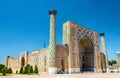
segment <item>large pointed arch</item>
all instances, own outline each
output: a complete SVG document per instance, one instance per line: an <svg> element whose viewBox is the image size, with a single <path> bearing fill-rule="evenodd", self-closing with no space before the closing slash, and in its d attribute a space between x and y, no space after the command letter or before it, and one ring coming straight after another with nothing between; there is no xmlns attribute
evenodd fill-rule
<svg viewBox="0 0 120 78"><path fill-rule="evenodd" d="M86 35L82 37L79 42L79 51L80 63L80 67L81 71L94 71L94 47L92 42L88 36Z"/></svg>
<svg viewBox="0 0 120 78"><path fill-rule="evenodd" d="M78 39L78 42L80 42L82 38L83 39L85 37L86 37L90 40L93 45L94 43L92 39L89 35L85 34L81 35L80 35Z"/></svg>

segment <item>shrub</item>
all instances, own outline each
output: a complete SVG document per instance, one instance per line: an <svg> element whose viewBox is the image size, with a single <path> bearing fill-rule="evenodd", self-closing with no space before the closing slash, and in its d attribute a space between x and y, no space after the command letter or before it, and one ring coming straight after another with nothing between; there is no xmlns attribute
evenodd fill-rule
<svg viewBox="0 0 120 78"><path fill-rule="evenodd" d="M5 67L1 69L1 72L4 77L6 75L6 71L7 71L6 67Z"/></svg>
<svg viewBox="0 0 120 78"><path fill-rule="evenodd" d="M8 74L11 74L12 73L12 69L10 68L8 68L7 71Z"/></svg>
<svg viewBox="0 0 120 78"><path fill-rule="evenodd" d="M30 74L30 67L31 67L28 63L24 68L24 74Z"/></svg>
<svg viewBox="0 0 120 78"><path fill-rule="evenodd" d="M29 74L33 73L33 67L31 65L27 64L23 69L23 67L21 68L19 73L24 74ZM35 67L35 72L38 73L38 69L39 68Z"/></svg>
<svg viewBox="0 0 120 78"><path fill-rule="evenodd" d="M36 74L38 74L38 69L37 65L35 65L34 72Z"/></svg>
<svg viewBox="0 0 120 78"><path fill-rule="evenodd" d="M23 68L22 66L19 72L21 75L23 72Z"/></svg>
<svg viewBox="0 0 120 78"><path fill-rule="evenodd" d="M18 74L18 70L16 70L16 74Z"/></svg>
<svg viewBox="0 0 120 78"><path fill-rule="evenodd" d="M33 68L34 67L30 66L30 73L33 73Z"/></svg>
<svg viewBox="0 0 120 78"><path fill-rule="evenodd" d="M0 64L0 73L3 73L1 72L2 68L6 67L4 65Z"/></svg>

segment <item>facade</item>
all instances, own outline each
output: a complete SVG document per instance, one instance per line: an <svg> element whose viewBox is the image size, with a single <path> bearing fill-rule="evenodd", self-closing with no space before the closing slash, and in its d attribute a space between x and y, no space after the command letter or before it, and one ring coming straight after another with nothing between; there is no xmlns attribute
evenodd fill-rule
<svg viewBox="0 0 120 78"><path fill-rule="evenodd" d="M20 57L16 58L7 57L6 60L6 67L11 67L14 73L18 70L19 71L21 67L23 67L28 64L32 65L33 67L36 65L38 66L39 72L46 72L50 74L54 74L61 70L64 70L65 73L71 73L90 72L98 72L107 71L108 67L107 67L108 62L106 62L107 58L107 54L105 42L104 36L105 35L101 34L100 35L102 42L103 53L100 52L99 45L98 36L99 36L97 32L93 30L87 28L77 24L71 21L68 21L63 24L63 40L62 44L56 44L56 17L57 11L55 10L51 10L49 11L50 19L50 43L48 48L44 48L40 50L35 51L30 54L28 52L24 52L20 53Z"/></svg>

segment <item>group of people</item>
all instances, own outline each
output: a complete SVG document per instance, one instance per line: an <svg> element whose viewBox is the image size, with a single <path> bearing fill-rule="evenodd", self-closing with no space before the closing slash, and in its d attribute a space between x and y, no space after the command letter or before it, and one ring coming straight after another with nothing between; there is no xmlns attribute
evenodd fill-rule
<svg viewBox="0 0 120 78"><path fill-rule="evenodd" d="M59 70L57 73L60 74L64 74L64 72L65 74L64 69Z"/></svg>

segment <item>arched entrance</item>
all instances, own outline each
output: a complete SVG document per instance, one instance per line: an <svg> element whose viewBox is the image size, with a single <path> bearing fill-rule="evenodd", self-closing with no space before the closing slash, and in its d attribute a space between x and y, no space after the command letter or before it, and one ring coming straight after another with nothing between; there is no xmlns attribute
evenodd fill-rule
<svg viewBox="0 0 120 78"><path fill-rule="evenodd" d="M25 58L23 56L21 59L21 67L24 67L25 63Z"/></svg>
<svg viewBox="0 0 120 78"><path fill-rule="evenodd" d="M79 50L80 64L80 70L81 72L94 71L94 48L92 43L90 39L86 36L85 36L80 40L79 45Z"/></svg>
<svg viewBox="0 0 120 78"><path fill-rule="evenodd" d="M64 70L64 60L62 58L61 63L61 69Z"/></svg>

